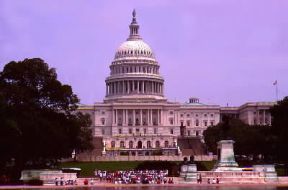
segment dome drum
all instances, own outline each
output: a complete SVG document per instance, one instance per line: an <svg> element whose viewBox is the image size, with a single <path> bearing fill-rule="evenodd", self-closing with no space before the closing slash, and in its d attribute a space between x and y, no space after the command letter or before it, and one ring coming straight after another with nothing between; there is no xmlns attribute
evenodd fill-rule
<svg viewBox="0 0 288 190"><path fill-rule="evenodd" d="M163 89L164 91L163 81L159 81L145 80L137 79L139 80L112 80L106 81L106 97L110 97L122 95L132 95L136 94L147 95L154 95L163 96Z"/></svg>

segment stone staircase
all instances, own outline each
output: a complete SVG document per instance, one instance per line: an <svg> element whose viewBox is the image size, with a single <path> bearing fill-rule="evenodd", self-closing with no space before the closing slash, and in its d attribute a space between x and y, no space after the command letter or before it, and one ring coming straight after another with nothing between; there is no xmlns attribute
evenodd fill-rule
<svg viewBox="0 0 288 190"><path fill-rule="evenodd" d="M182 150L182 155L186 156L195 155L205 155L206 153L206 149L205 144L201 142L201 140L197 137L182 137L177 139L177 143L180 148L181 152Z"/></svg>

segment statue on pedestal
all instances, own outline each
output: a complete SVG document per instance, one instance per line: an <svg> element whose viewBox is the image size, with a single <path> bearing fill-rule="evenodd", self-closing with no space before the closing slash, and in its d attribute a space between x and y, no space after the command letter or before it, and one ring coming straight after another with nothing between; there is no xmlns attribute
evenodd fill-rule
<svg viewBox="0 0 288 190"><path fill-rule="evenodd" d="M180 176L180 177L184 178L185 182L193 183L195 182L196 184L197 180L197 167L194 161L194 156L192 155L191 154L189 162L186 156L181 167Z"/></svg>

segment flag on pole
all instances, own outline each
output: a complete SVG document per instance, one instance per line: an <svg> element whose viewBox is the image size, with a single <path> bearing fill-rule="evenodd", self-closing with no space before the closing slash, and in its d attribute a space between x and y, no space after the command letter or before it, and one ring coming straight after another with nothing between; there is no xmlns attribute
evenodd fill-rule
<svg viewBox="0 0 288 190"><path fill-rule="evenodd" d="M277 80L275 80L275 83L274 81L273 85L277 85Z"/></svg>

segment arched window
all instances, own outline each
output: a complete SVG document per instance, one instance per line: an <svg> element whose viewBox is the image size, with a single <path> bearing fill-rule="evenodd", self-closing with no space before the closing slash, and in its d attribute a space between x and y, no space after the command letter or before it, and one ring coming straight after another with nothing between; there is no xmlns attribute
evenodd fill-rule
<svg viewBox="0 0 288 190"><path fill-rule="evenodd" d="M156 141L155 146L156 148L160 148L160 142L158 141Z"/></svg>
<svg viewBox="0 0 288 190"><path fill-rule="evenodd" d="M168 148L169 144L169 142L167 141L165 141L165 148Z"/></svg>
<svg viewBox="0 0 288 190"><path fill-rule="evenodd" d="M115 148L115 141L111 141L111 148Z"/></svg>
<svg viewBox="0 0 288 190"><path fill-rule="evenodd" d="M147 148L151 148L151 141L147 141Z"/></svg>
<svg viewBox="0 0 288 190"><path fill-rule="evenodd" d="M200 120L196 119L195 124L197 126L199 126L199 121Z"/></svg>
<svg viewBox="0 0 288 190"><path fill-rule="evenodd" d="M124 141L120 141L120 148L125 148L125 145Z"/></svg>
<svg viewBox="0 0 288 190"><path fill-rule="evenodd" d="M132 149L133 147L133 141L129 141L129 148Z"/></svg>
<svg viewBox="0 0 288 190"><path fill-rule="evenodd" d="M138 141L137 147L138 149L142 149L142 141Z"/></svg>

